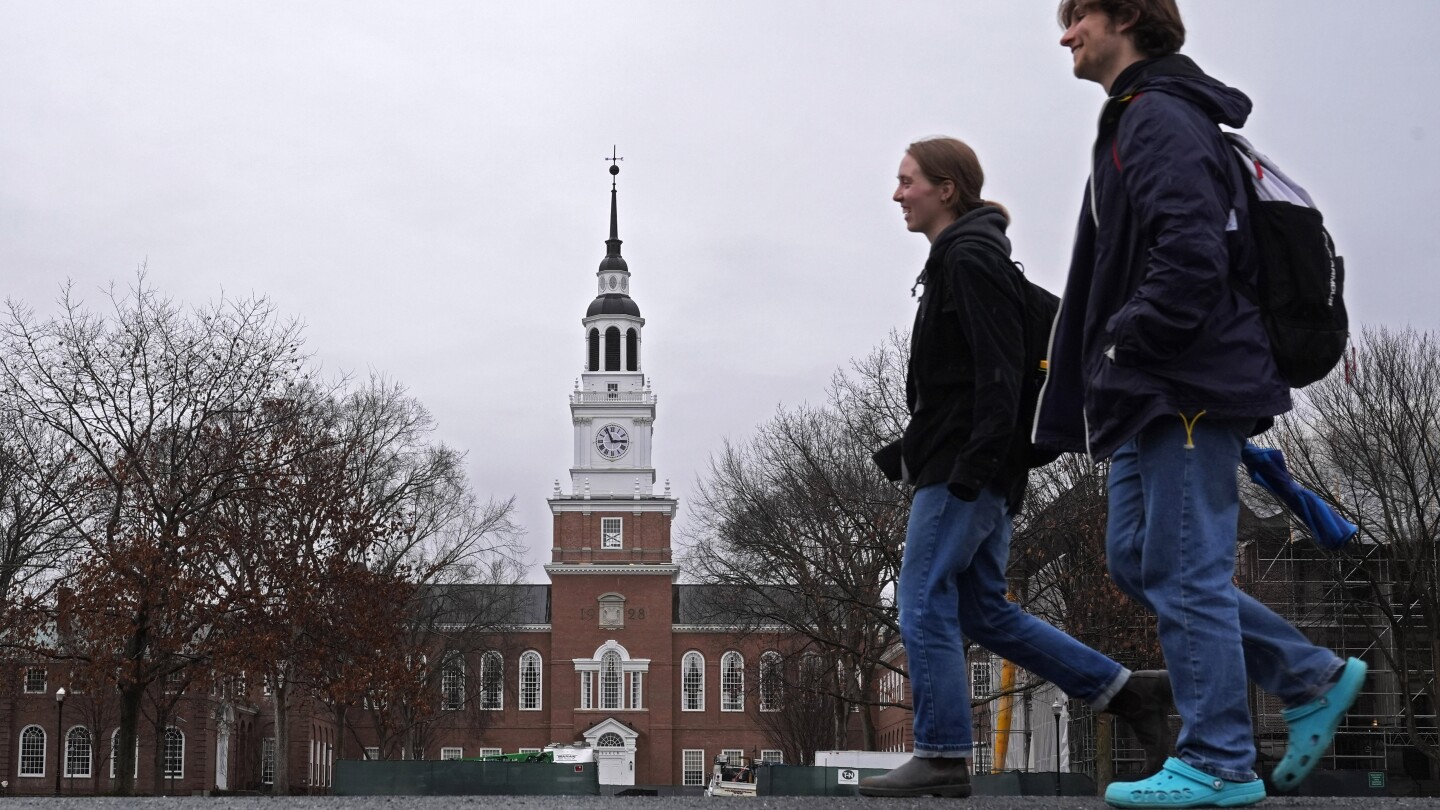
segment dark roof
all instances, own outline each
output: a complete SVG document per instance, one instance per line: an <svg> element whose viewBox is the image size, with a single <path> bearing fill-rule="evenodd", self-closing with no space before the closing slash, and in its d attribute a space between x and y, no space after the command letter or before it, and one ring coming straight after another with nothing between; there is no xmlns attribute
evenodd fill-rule
<svg viewBox="0 0 1440 810"><path fill-rule="evenodd" d="M606 293L596 297L587 310L586 317L591 317L599 315L628 315L636 317L640 316L638 305L626 294Z"/></svg>
<svg viewBox="0 0 1440 810"><path fill-rule="evenodd" d="M673 623L684 625L706 625L732 627L738 624L768 623L767 617L793 613L799 599L787 589L777 587L712 584L680 584L673 587Z"/></svg>
<svg viewBox="0 0 1440 810"><path fill-rule="evenodd" d="M429 620L432 624L472 625L476 626L549 624L550 620L550 586L542 584L458 584L429 586L424 593L428 608Z"/></svg>

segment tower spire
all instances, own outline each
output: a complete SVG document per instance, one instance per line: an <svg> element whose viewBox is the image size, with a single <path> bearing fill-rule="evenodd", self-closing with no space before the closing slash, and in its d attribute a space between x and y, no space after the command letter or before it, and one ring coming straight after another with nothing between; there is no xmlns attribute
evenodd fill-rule
<svg viewBox="0 0 1440 810"><path fill-rule="evenodd" d="M612 156L604 159L612 164L608 170L612 177L612 195L610 217L610 226L609 237L606 242L607 248L607 257L621 257L620 249L621 241L618 236L617 191L616 178L620 172L618 161L625 159L618 156L618 149L612 144Z"/></svg>

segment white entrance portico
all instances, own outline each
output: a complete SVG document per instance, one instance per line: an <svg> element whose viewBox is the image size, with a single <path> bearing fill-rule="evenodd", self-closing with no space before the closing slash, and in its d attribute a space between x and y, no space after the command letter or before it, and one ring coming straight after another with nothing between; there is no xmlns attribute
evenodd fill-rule
<svg viewBox="0 0 1440 810"><path fill-rule="evenodd" d="M638 735L634 729L622 722L613 718L607 718L584 732L585 740L595 753L599 783L609 785L635 785L636 742Z"/></svg>

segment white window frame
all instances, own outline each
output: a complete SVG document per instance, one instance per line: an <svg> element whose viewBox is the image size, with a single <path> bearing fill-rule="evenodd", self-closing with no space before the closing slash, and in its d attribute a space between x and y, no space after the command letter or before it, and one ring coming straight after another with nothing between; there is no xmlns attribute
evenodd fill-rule
<svg viewBox="0 0 1440 810"><path fill-rule="evenodd" d="M579 708L588 710L594 708L593 672L587 670L579 672Z"/></svg>
<svg viewBox="0 0 1440 810"><path fill-rule="evenodd" d="M19 765L18 776L22 778L41 778L45 777L48 764L48 735L43 727L36 725L28 725L20 732L18 749ZM38 772L36 769L35 739L38 735ZM28 756L29 762L27 766L27 746L29 750Z"/></svg>
<svg viewBox="0 0 1440 810"><path fill-rule="evenodd" d="M480 709L490 711L500 711L504 709L503 656L498 650L487 650L481 657L479 693Z"/></svg>
<svg viewBox="0 0 1440 810"><path fill-rule="evenodd" d="M45 694L48 689L48 670L43 667L27 667L22 677L23 685L23 693L28 694ZM35 684L35 677L38 673L38 684Z"/></svg>
<svg viewBox="0 0 1440 810"><path fill-rule="evenodd" d="M463 753L463 747L442 747L440 750L440 760L460 760L464 758Z"/></svg>
<svg viewBox="0 0 1440 810"><path fill-rule="evenodd" d="M82 725L74 725L66 732L65 745L64 775L68 778L90 778L93 772L94 740L88 728ZM72 768L72 760L79 760L77 754L81 742L84 746L84 769ZM77 732L82 732L84 739L79 741L75 739Z"/></svg>
<svg viewBox="0 0 1440 810"><path fill-rule="evenodd" d="M526 754L538 754L542 752L542 748L525 747L521 747L517 749L517 753Z"/></svg>
<svg viewBox="0 0 1440 810"><path fill-rule="evenodd" d="M607 550L623 549L623 517L601 517L601 548Z"/></svg>
<svg viewBox="0 0 1440 810"><path fill-rule="evenodd" d="M463 710L465 703L465 661L463 655L457 651L451 651L446 656L441 668L441 703L440 707L442 711L454 711Z"/></svg>
<svg viewBox="0 0 1440 810"><path fill-rule="evenodd" d="M644 672L638 671L634 671L630 673L630 687L629 696L630 704L629 708L636 710L644 708L644 699L643 686Z"/></svg>
<svg viewBox="0 0 1440 810"><path fill-rule="evenodd" d="M185 759L185 737L184 732L174 726L168 726L162 736L164 748L162 763L162 775L164 779L171 780L184 779ZM172 759L171 752L172 740L178 738L178 762Z"/></svg>
<svg viewBox="0 0 1440 810"><path fill-rule="evenodd" d="M986 700L992 697L994 693L993 686L993 670L991 661L987 658L982 661L972 663L970 668L971 684L971 698L975 700Z"/></svg>
<svg viewBox="0 0 1440 810"><path fill-rule="evenodd" d="M784 760L784 754L782 749L762 749L760 753L760 761L766 763L783 764Z"/></svg>
<svg viewBox="0 0 1440 810"><path fill-rule="evenodd" d="M604 653L601 659L600 682L600 708L607 710L621 710L624 697L624 674L621 667L621 660L618 652L611 650Z"/></svg>
<svg viewBox="0 0 1440 810"><path fill-rule="evenodd" d="M543 703L543 659L537 651L529 650L521 655L519 663L519 682L518 687L519 709L523 711L540 711Z"/></svg>
<svg viewBox="0 0 1440 810"><path fill-rule="evenodd" d="M378 761L380 758L380 751L379 747L366 747L364 750L364 759L370 761Z"/></svg>
<svg viewBox="0 0 1440 810"><path fill-rule="evenodd" d="M681 701L681 710L685 712L704 712L705 706L704 671L705 673L704 657L700 652L691 650L682 657L681 676L682 680L680 693ZM692 683L691 673L695 673L695 677Z"/></svg>
<svg viewBox="0 0 1440 810"><path fill-rule="evenodd" d="M704 749L682 749L682 784L686 786L703 786L706 781L707 772Z"/></svg>
<svg viewBox="0 0 1440 810"><path fill-rule="evenodd" d="M720 690L720 707L722 712L743 712L745 708L744 681L744 659L742 654L733 650L725 653L721 659Z"/></svg>
<svg viewBox="0 0 1440 810"><path fill-rule="evenodd" d="M494 756L498 756L503 753L503 749L498 747L483 747L479 749L478 756L483 757Z"/></svg>
<svg viewBox="0 0 1440 810"><path fill-rule="evenodd" d="M744 758L744 749L722 749L720 755L725 765L738 765Z"/></svg>

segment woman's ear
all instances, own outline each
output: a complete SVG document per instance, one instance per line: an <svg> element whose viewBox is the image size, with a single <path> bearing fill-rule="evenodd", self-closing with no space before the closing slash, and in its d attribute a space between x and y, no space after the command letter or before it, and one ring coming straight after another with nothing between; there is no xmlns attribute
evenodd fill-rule
<svg viewBox="0 0 1440 810"><path fill-rule="evenodd" d="M948 205L952 204L956 196L956 188L955 184L952 180L946 179L939 186L939 199L942 205Z"/></svg>

